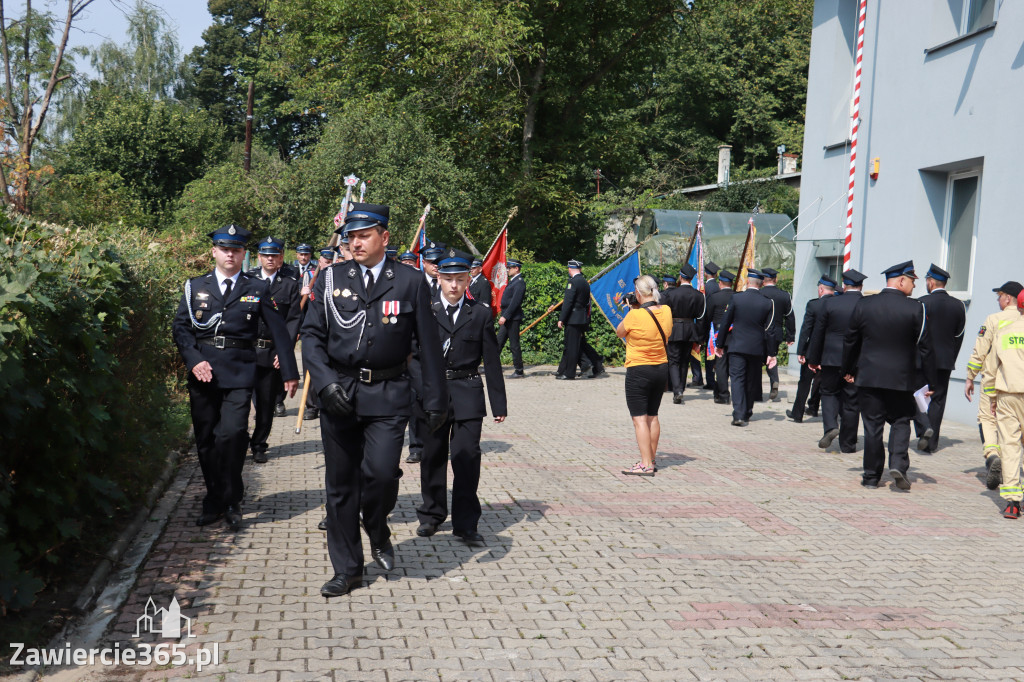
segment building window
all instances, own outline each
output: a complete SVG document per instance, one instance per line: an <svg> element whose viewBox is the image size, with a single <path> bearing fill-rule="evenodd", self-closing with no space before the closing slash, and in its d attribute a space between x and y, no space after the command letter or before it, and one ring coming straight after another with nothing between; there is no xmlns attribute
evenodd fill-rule
<svg viewBox="0 0 1024 682"><path fill-rule="evenodd" d="M960 34L962 35L970 33L990 24L995 20L996 0L963 0L962 16L960 23Z"/></svg>
<svg viewBox="0 0 1024 682"><path fill-rule="evenodd" d="M980 183L980 171L972 171L963 173L950 174L948 179L946 196L947 196L943 233L944 267L952 275L946 287L951 291L968 292L972 281L973 253L977 230Z"/></svg>

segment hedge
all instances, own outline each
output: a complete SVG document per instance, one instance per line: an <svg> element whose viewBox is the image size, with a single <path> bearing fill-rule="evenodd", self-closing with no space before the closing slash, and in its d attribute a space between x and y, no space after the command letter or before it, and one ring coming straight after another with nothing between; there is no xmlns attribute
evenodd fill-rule
<svg viewBox="0 0 1024 682"><path fill-rule="evenodd" d="M0 405L0 615L31 605L39 591L61 573L61 563L84 547L94 550L97 532L121 511L131 509L161 469L170 442L167 429L174 386L176 356L170 340L170 323L177 298L182 259L145 231L78 231L0 215L0 391L5 398Z"/></svg>

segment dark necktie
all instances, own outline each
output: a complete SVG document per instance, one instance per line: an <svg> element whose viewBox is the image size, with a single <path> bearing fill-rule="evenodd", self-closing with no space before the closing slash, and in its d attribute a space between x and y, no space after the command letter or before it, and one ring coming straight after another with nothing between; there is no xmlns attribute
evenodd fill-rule
<svg viewBox="0 0 1024 682"><path fill-rule="evenodd" d="M224 300L226 301L231 293L232 285L232 280L227 278L224 282Z"/></svg>
<svg viewBox="0 0 1024 682"><path fill-rule="evenodd" d="M374 279L372 270L367 270L367 276L365 288L366 290L366 294L368 298L372 296L372 292L374 283Z"/></svg>
<svg viewBox="0 0 1024 682"><path fill-rule="evenodd" d="M447 306L447 314L451 325L454 327L455 321L455 316L458 310L459 310L459 306L456 305L452 306Z"/></svg>
<svg viewBox="0 0 1024 682"><path fill-rule="evenodd" d="M438 287L436 279L432 278L431 281L431 294L432 298L436 297L438 293Z"/></svg>

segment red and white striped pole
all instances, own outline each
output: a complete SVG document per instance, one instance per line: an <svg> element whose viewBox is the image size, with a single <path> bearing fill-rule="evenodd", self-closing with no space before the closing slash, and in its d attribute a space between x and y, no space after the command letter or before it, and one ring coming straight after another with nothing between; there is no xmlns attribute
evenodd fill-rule
<svg viewBox="0 0 1024 682"><path fill-rule="evenodd" d="M851 260L853 225L853 207L856 171L857 143L860 117L859 113L863 55L867 0L860 0L859 9L853 97L851 117L851 135L850 140L851 150L847 208L843 260L843 272L851 269Z"/></svg>

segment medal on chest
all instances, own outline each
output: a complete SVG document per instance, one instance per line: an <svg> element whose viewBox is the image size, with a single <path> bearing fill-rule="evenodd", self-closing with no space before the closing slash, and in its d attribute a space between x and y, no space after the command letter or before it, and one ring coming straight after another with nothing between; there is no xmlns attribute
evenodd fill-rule
<svg viewBox="0 0 1024 682"><path fill-rule="evenodd" d="M382 323L386 324L390 323L393 324L397 323L397 317L400 313L400 301L396 300L392 300L390 301L382 301Z"/></svg>

